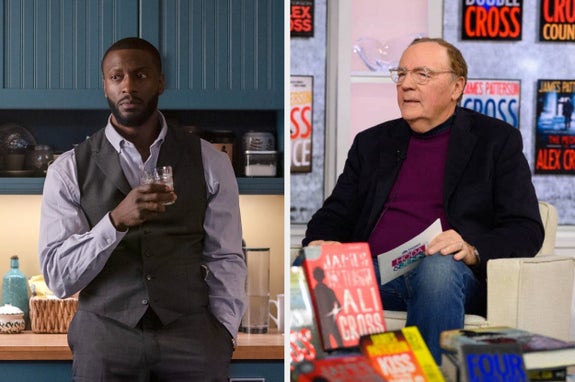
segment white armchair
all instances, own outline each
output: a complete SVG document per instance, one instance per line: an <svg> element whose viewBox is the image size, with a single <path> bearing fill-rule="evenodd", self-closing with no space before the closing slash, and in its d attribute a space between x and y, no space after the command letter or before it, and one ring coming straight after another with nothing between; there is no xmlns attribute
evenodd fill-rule
<svg viewBox="0 0 575 382"><path fill-rule="evenodd" d="M571 310L575 275L575 258L571 257L553 255L557 228L557 212L554 206L546 202L538 202L545 230L545 239L540 251L534 258L514 258L490 260L487 264L488 283L487 308L487 317L472 315L465 315L465 328L489 326L508 326L523 329L566 340L570 339ZM405 325L406 312L385 310L385 318L388 331L398 329Z"/></svg>

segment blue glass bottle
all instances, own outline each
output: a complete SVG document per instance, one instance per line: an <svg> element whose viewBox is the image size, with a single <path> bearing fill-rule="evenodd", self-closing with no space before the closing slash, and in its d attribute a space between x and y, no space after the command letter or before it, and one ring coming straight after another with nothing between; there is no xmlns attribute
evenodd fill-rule
<svg viewBox="0 0 575 382"><path fill-rule="evenodd" d="M10 304L19 308L24 312L24 317L27 327L29 322L29 305L28 284L27 279L23 273L19 270L19 261L18 256L11 256L11 269L3 276L1 305Z"/></svg>

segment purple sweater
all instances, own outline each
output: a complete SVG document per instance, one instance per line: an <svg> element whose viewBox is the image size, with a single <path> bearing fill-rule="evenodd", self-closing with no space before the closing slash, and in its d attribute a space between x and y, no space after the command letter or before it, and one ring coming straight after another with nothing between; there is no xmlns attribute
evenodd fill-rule
<svg viewBox="0 0 575 382"><path fill-rule="evenodd" d="M443 230L450 229L443 206L443 186L448 144L452 117L443 124L424 134L413 133L410 139L407 154L378 221L369 238L370 249L374 257L399 245L409 240L421 232L440 217Z"/></svg>

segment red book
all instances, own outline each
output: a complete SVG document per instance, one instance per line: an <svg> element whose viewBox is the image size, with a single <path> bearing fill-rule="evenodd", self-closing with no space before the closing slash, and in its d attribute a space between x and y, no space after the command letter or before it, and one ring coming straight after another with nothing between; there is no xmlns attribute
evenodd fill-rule
<svg viewBox="0 0 575 382"><path fill-rule="evenodd" d="M305 258L303 266L308 283L321 338L323 349L327 351L344 348L358 347L360 336L385 331L384 314L377 281L374 270L372 257L367 243L347 243L340 244L317 246L308 246L303 249Z"/></svg>
<svg viewBox="0 0 575 382"><path fill-rule="evenodd" d="M370 365L367 359L361 355L355 355L341 356L322 359L300 365L302 372L299 377L298 382L367 382L383 382L385 381Z"/></svg>

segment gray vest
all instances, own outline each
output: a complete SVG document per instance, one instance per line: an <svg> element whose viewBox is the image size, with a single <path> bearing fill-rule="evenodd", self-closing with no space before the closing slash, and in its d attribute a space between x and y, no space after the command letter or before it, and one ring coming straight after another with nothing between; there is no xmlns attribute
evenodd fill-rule
<svg viewBox="0 0 575 382"><path fill-rule="evenodd" d="M174 188L178 198L175 204L168 206L165 213L137 227L132 227L113 252L100 274L80 293L78 309L93 312L121 322L134 328L150 305L165 325L180 317L208 309L208 289L203 276L202 255L204 235L203 223L207 204L207 199L200 141L197 137L170 128L160 150L158 165L172 165L174 172ZM75 149L82 210L92 227L121 202L132 189L121 170L118 154L106 138L103 128Z"/></svg>

